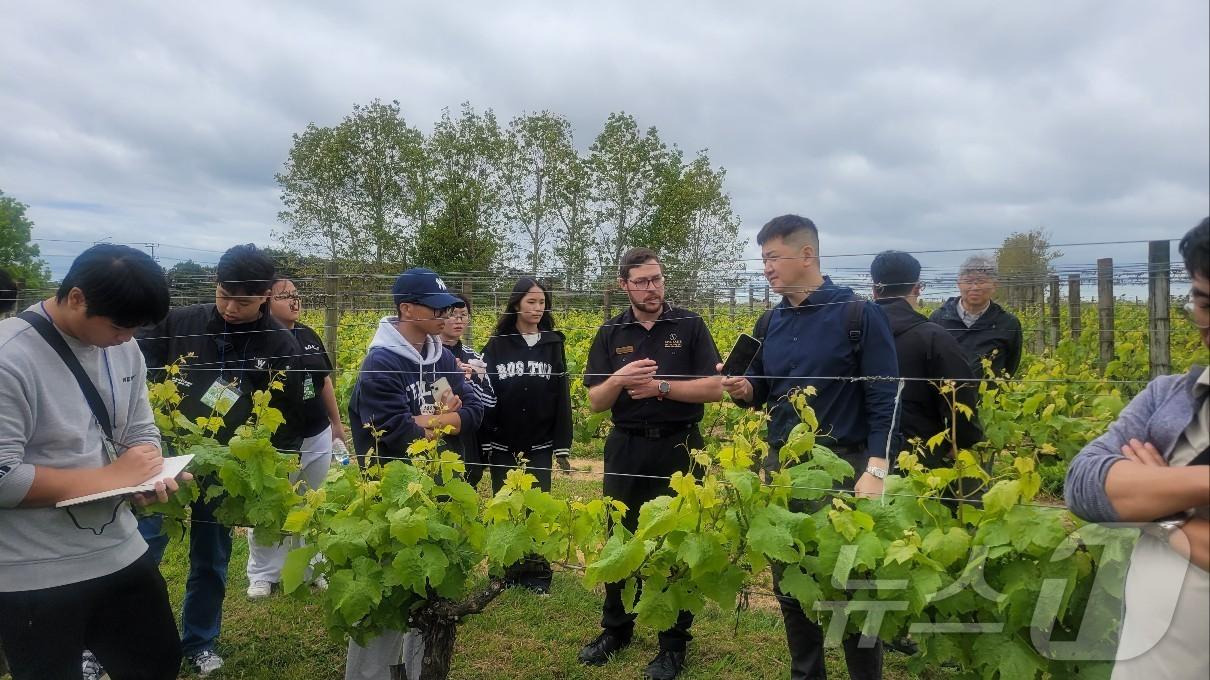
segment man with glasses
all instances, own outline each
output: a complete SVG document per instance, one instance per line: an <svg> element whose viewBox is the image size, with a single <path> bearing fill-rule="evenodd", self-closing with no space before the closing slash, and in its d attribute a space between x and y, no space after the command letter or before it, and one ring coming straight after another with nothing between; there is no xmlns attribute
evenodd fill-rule
<svg viewBox="0 0 1210 680"><path fill-rule="evenodd" d="M990 359L992 373L998 377L1006 374L1011 377L1017 370L1021 359L1023 335L1020 322L1015 316L993 301L997 285L996 261L986 256L975 255L968 258L960 267L958 279L959 297L950 297L929 319L948 330L957 340L965 352L976 376L984 376L983 359Z"/></svg>
<svg viewBox="0 0 1210 680"><path fill-rule="evenodd" d="M1210 452L1210 369L1194 365L1186 374L1158 377L1130 402L1105 434L1088 444L1070 464L1065 487L1066 502L1073 513L1091 522L1148 522L1133 551L1124 591L1124 614L1112 678L1200 678L1210 675L1210 574ZM1210 349L1210 221L1208 217L1184 236L1179 247L1192 283L1191 300L1184 308L1199 332L1202 344Z"/></svg>
<svg viewBox="0 0 1210 680"><path fill-rule="evenodd" d="M721 382L714 372L720 356L706 325L698 314L666 304L664 271L655 252L646 248L633 248L624 254L620 264L618 284L628 295L630 307L604 324L599 330L590 349L584 379L593 412L612 410L613 428L605 442L604 494L626 504L628 510L622 524L632 533L637 528L640 506L669 491L667 478L676 472L689 473L692 449L704 448L698 425L704 413L704 403L722 399ZM604 631L580 651L579 660L586 665L601 665L631 641L635 616L626 612L621 583L607 584L601 625ZM674 627L659 634L659 653L643 672L647 678L674 679L683 667L693 614L682 611Z"/></svg>
<svg viewBox="0 0 1210 680"><path fill-rule="evenodd" d="M376 448L379 458L407 458L406 450L412 442L422 438L435 439L440 428L453 427L453 434L477 429L482 420L483 405L476 391L471 387L453 354L442 343L441 334L451 314L465 304L449 292L440 277L431 270L418 268L405 271L395 281L392 290L397 315L384 317L371 343L350 399L349 414L353 440L357 455L362 458ZM385 432L376 443L366 425Z"/></svg>

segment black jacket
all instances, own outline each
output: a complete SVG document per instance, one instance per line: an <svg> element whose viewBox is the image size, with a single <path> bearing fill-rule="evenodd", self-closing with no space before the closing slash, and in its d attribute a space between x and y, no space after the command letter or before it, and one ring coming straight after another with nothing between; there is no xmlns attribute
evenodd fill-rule
<svg viewBox="0 0 1210 680"><path fill-rule="evenodd" d="M281 449L297 450L301 444L304 422L302 386L306 371L301 370L301 349L293 334L271 318L267 311L254 323L231 327L221 317L212 303L172 309L162 322L140 335L138 341L149 369L149 378L153 381L163 381L165 374L163 367L190 353L195 354L172 379L177 385L183 398L178 409L191 421L200 416L210 416L214 410L202 402L203 396L221 375L225 382L238 381L240 396L224 417L225 425L217 434L216 440L226 443L237 428L245 423L251 414L253 392L268 389L272 372L284 371L284 390L272 392L271 406L280 410L285 420L273 437L273 444Z"/></svg>
<svg viewBox="0 0 1210 680"><path fill-rule="evenodd" d="M461 454L464 462L469 464L489 462L483 459L481 449L487 444L480 438L478 430L467 428L451 439L451 444L457 448ZM491 410L496 406L496 399L491 382L488 376L475 371L467 382L471 389L477 394L484 409L484 423L490 418ZM453 345L446 347L456 359L464 364L482 361L483 356L460 341ZM468 467L468 479L479 479L475 476Z"/></svg>
<svg viewBox="0 0 1210 680"><path fill-rule="evenodd" d="M999 377L1006 372L1010 376L1016 373L1021 359L1022 345L1022 328L1018 319L993 301L980 318L969 329L962 320L958 307L958 297L951 297L933 313L930 320L944 328L952 334L964 351L975 375L983 377L982 361L983 357L990 357L994 374Z"/></svg>
<svg viewBox="0 0 1210 680"><path fill-rule="evenodd" d="M572 424L570 390L565 353L564 335L557 331L542 331L540 340L531 348L520 333L493 336L484 348L483 356L497 402L480 434L482 440L495 450L514 453L551 448L556 455L568 455L572 439Z"/></svg>
<svg viewBox="0 0 1210 680"><path fill-rule="evenodd" d="M969 420L959 412L957 419L957 438L959 447L968 448L981 441L983 436L977 418L978 390L969 364L959 343L943 328L927 319L901 298L876 300L889 319L895 343L900 376L906 378L926 378L930 380L906 380L902 391L900 431L904 439L918 438L924 441L937 434L950 428L951 408L949 400L932 381L947 379L960 381L957 394L959 402L971 408L973 417ZM935 466L946 462L948 449L938 449L937 454L925 462Z"/></svg>

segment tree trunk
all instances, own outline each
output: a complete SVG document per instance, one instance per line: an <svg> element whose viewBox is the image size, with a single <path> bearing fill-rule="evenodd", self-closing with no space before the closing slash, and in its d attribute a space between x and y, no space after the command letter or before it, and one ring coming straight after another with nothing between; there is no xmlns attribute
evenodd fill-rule
<svg viewBox="0 0 1210 680"><path fill-rule="evenodd" d="M462 617L480 612L505 589L504 581L493 580L485 589L460 602L437 600L419 611L412 617L412 621L422 634L421 667L418 677L422 680L446 680L449 675L459 622ZM405 663L391 667L391 680L408 680L409 676Z"/></svg>

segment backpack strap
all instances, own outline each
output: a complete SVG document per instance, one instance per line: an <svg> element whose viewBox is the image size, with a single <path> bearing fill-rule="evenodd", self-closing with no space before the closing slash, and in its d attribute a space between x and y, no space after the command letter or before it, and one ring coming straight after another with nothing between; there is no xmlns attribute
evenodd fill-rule
<svg viewBox="0 0 1210 680"><path fill-rule="evenodd" d="M762 313L757 322L754 331L754 337L763 343L768 331L773 313L775 308L770 308Z"/></svg>
<svg viewBox="0 0 1210 680"><path fill-rule="evenodd" d="M855 354L860 355L862 350L862 341L863 337L862 324L862 319L866 302L865 300L858 299L849 303L846 316L847 321L846 325L849 339L853 345Z"/></svg>

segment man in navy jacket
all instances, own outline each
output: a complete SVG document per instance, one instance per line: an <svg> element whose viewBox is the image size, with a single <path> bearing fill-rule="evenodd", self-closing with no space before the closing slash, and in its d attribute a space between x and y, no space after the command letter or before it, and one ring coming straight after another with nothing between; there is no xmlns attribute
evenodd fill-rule
<svg viewBox="0 0 1210 680"><path fill-rule="evenodd" d="M754 407L768 406L772 416L768 431L769 450L768 469L777 469L779 452L800 417L786 398L794 389L816 388L810 402L820 422L819 442L853 465L857 478L849 482L859 495L881 495L890 457L899 451L895 426L897 362L894 340L887 318L879 306L860 300L850 288L838 286L820 272L818 230L810 220L796 215L782 215L763 226L756 239L762 250L764 273L773 290L784 297L773 309L763 334L758 323L757 335L763 335L763 344L746 377L723 378L723 387L737 403ZM779 597L791 655L791 679L824 677L823 629L805 616L795 598ZM881 678L882 643L855 635L843 641L849 672L852 678Z"/></svg>

